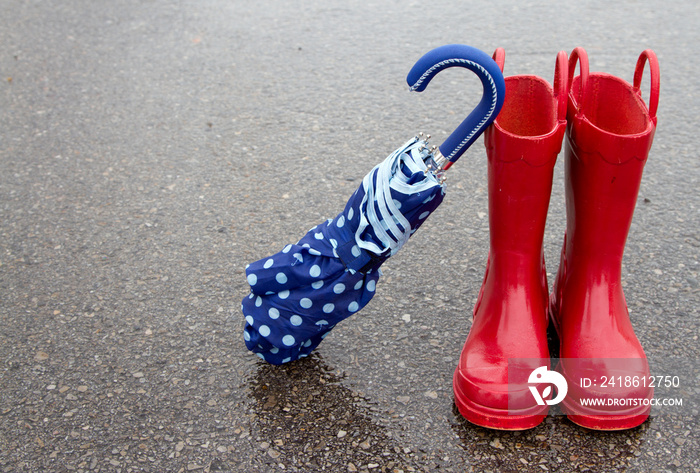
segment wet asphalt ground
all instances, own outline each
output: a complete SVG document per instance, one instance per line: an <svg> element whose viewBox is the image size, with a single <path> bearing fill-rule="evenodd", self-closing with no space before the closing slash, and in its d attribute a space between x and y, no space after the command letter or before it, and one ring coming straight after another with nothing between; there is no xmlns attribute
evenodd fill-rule
<svg viewBox="0 0 700 473"><path fill-rule="evenodd" d="M491 431L467 424L454 410L451 377L468 331L489 248L485 153L482 139L450 171L446 201L400 253L386 263L373 301L361 312L339 325L310 358L282 367L269 366L244 349L240 301L248 292L243 267L299 239L310 227L337 214L367 171L410 137L423 130L440 143L478 101L479 85L469 73L451 70L440 74L423 94L408 93L404 77L420 55L441 44L466 43L489 52L499 46L506 48L506 74L536 74L552 81L555 53L582 45L589 53L592 71L606 71L630 81L640 51L653 47L661 64L660 122L645 172L624 259L623 282L635 330L651 360L682 359L697 369L700 247L697 59L699 8L694 1L529 2L261 1L2 1L0 13L0 472L247 471L355 472L571 471L700 472L697 404L653 416L639 428L622 432L592 432L576 426L554 411L539 427L519 433ZM563 160L556 167L545 244L550 282L556 272L564 227ZM696 370L684 393L698 390Z"/></svg>

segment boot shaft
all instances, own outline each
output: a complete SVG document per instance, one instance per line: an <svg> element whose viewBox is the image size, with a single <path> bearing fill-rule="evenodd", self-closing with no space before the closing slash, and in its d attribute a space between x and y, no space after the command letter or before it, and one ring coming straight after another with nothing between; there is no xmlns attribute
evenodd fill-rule
<svg viewBox="0 0 700 473"><path fill-rule="evenodd" d="M595 265L599 269L608 268L619 272L626 242L635 208L645 161L631 160L624 164L611 164L594 153L585 153L568 139L565 154L565 181L567 228L566 249L570 265L574 267Z"/></svg>
<svg viewBox="0 0 700 473"><path fill-rule="evenodd" d="M491 256L500 251L507 251L512 254L528 255L538 261L541 255L542 243L552 184L553 170L565 130L565 113L559 111L557 96L546 81L536 76L519 75L506 78L506 96L502 110L493 125L484 133L488 159L489 217Z"/></svg>
<svg viewBox="0 0 700 473"><path fill-rule="evenodd" d="M649 110L642 99L639 87L646 51L638 62L634 85L606 73L588 73L586 64L582 69L582 73L573 80L569 94L567 115L568 123L565 159L565 168L567 223L567 252L569 260L579 258L584 265L598 264L619 270L639 191L643 170L653 139L656 126L656 105L658 98L658 71L652 67L652 96ZM572 54L571 69L576 66L577 55ZM572 267L578 266L570 261Z"/></svg>

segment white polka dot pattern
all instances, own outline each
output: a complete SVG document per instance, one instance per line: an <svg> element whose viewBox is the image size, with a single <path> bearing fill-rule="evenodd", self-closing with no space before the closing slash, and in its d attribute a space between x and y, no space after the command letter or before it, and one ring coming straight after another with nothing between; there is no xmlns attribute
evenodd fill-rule
<svg viewBox="0 0 700 473"><path fill-rule="evenodd" d="M389 187L382 192L365 187L365 182L378 182L377 167L349 200L344 211L335 218L313 228L299 242L285 246L280 252L246 266L246 278L252 293L241 302L246 324L243 335L247 347L268 363L283 364L309 355L339 322L359 311L369 302L376 292L376 284L381 274L379 267L391 253L381 232L389 234L398 228L408 234L413 233L440 204L444 195L443 189L430 173L423 172L425 165L419 162L418 143L413 140L403 151L399 150L387 159L394 159L396 171ZM379 221L374 225L367 225L364 212L371 211L378 215L382 213L378 198L383 198L386 204L400 210L402 216ZM382 250L375 252L367 249L374 246Z"/></svg>

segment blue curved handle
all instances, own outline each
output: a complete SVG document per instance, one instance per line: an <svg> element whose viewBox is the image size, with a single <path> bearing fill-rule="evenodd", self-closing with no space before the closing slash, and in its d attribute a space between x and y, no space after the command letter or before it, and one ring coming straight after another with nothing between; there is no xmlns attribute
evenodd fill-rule
<svg viewBox="0 0 700 473"><path fill-rule="evenodd" d="M434 76L443 69L456 66L468 68L477 74L483 85L483 94L480 103L443 143L439 147L441 153L450 163L454 163L493 121L502 107L505 95L505 82L500 68L491 57L482 51L470 46L459 44L452 44L439 47L429 52L419 59L408 74L407 81L412 91L423 91Z"/></svg>

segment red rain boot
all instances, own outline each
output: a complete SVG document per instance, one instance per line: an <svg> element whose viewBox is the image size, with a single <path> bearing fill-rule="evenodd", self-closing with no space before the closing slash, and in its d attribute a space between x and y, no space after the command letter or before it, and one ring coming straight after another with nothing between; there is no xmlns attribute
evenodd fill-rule
<svg viewBox="0 0 700 473"><path fill-rule="evenodd" d="M644 51L637 62L633 85L609 74L589 72L586 51L578 47L571 53L568 76L572 78L576 66L580 61L580 75L574 79L569 92L567 140L565 158L567 227L559 269L551 298L550 315L560 337L560 361L558 370L567 379L569 392L563 403L564 410L572 422L591 429L618 430L638 426L648 417L650 407L643 402L654 394L648 383L649 369L645 355L631 324L621 284L621 267L624 249L636 202L643 170L654 137L659 91L659 76L657 58L651 50ZM639 88L646 60L650 64L651 88L649 110L643 102ZM606 405L598 407L582 406L583 398L593 399Z"/></svg>
<svg viewBox="0 0 700 473"><path fill-rule="evenodd" d="M453 378L455 402L461 414L473 424L496 429L520 430L534 427L544 419L548 408L537 404L527 385L527 376L538 366L549 366L550 361L546 337L548 292L543 253L543 237L552 184L553 170L565 131L567 68L566 52L558 54L553 91L548 82L531 74L506 77L506 94L503 108L493 124L484 132L488 161L490 248L484 280L473 314L473 323ZM508 359L534 359L534 365L522 367L509 373ZM503 50L499 48L494 57L503 70Z"/></svg>

